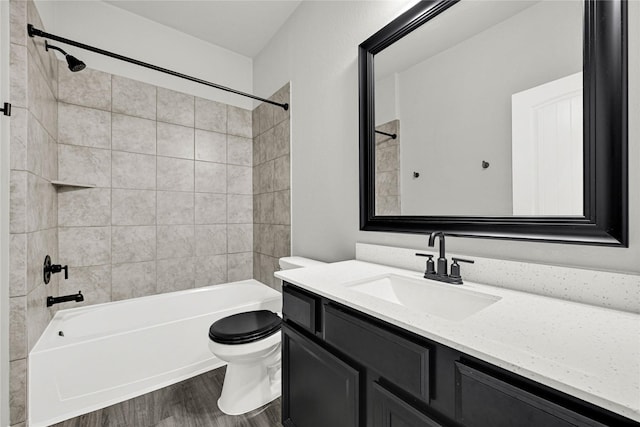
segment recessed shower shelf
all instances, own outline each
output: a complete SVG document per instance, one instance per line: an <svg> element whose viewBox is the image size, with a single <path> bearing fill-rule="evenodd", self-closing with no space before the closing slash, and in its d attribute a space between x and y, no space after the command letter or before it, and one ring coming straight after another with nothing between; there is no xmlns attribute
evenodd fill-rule
<svg viewBox="0 0 640 427"><path fill-rule="evenodd" d="M53 180L55 181L51 181L51 183L54 187L59 188L67 187L84 188L93 188L97 187L93 184L79 183L60 181Z"/></svg>

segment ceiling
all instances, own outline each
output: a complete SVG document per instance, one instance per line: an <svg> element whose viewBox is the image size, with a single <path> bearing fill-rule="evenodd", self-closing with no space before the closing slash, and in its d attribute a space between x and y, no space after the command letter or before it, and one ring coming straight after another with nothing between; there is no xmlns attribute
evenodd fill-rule
<svg viewBox="0 0 640 427"><path fill-rule="evenodd" d="M237 0L233 1L223 0L139 0L135 1L121 0L105 0L107 3L177 30L251 58L260 52L298 6L302 0Z"/></svg>

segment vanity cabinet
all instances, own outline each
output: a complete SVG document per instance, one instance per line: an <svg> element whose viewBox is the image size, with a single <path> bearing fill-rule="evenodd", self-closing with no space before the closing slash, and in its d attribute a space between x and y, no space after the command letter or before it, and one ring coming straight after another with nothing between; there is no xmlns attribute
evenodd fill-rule
<svg viewBox="0 0 640 427"><path fill-rule="evenodd" d="M536 427L616 427L631 426L640 427L638 423L435 342L285 282L283 289L283 427Z"/></svg>

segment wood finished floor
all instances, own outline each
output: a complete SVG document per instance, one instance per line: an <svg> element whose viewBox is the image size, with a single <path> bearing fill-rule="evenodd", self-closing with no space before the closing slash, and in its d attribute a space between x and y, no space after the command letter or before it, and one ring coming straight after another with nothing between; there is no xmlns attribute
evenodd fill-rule
<svg viewBox="0 0 640 427"><path fill-rule="evenodd" d="M216 403L221 391L226 367L218 369L153 392L54 425L56 427L281 427L281 415L280 398L271 403L252 412L241 416L229 416L222 413L218 408Z"/></svg>

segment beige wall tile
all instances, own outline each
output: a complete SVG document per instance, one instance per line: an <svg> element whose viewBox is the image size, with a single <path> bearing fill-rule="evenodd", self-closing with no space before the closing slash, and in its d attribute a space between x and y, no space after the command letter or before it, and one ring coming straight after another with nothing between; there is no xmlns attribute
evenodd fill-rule
<svg viewBox="0 0 640 427"><path fill-rule="evenodd" d="M228 194L246 194L251 195L253 191L252 184L252 166L247 166L227 165L227 188L226 190Z"/></svg>
<svg viewBox="0 0 640 427"><path fill-rule="evenodd" d="M56 226L57 214L57 192L50 182L38 176L28 173L27 178L26 224L26 231L35 231Z"/></svg>
<svg viewBox="0 0 640 427"><path fill-rule="evenodd" d="M84 184L91 184L100 187L111 187L111 152L108 150L59 144L58 147L58 179L61 181Z"/></svg>
<svg viewBox="0 0 640 427"><path fill-rule="evenodd" d="M10 200L9 204L10 228L10 233L18 233L25 232L27 223L26 219L27 205L27 173L23 171L10 171Z"/></svg>
<svg viewBox="0 0 640 427"><path fill-rule="evenodd" d="M193 225L171 225L167 226L157 226L157 259L159 260L190 257L194 255L195 241L195 230Z"/></svg>
<svg viewBox="0 0 640 427"><path fill-rule="evenodd" d="M10 360L14 360L26 358L27 356L26 316L27 300L25 296L10 298L9 309L9 352Z"/></svg>
<svg viewBox="0 0 640 427"><path fill-rule="evenodd" d="M112 188L143 189L156 189L156 156L133 153L114 151L112 153Z"/></svg>
<svg viewBox="0 0 640 427"><path fill-rule="evenodd" d="M111 148L111 112L63 103L58 103L58 142L66 144L108 149Z"/></svg>
<svg viewBox="0 0 640 427"><path fill-rule="evenodd" d="M253 148L252 139L248 138L229 135L227 139L227 154L228 152L227 163L232 164L246 166L252 166L253 159L252 148Z"/></svg>
<svg viewBox="0 0 640 427"><path fill-rule="evenodd" d="M194 159L194 130L193 128L172 124L157 122L157 154L162 156L175 157L189 159Z"/></svg>
<svg viewBox="0 0 640 427"><path fill-rule="evenodd" d="M111 189L112 211L112 225L152 225L156 223L156 192L152 190L139 190Z"/></svg>
<svg viewBox="0 0 640 427"><path fill-rule="evenodd" d="M157 88L157 117L158 121L192 127L194 126L195 106L195 100L193 96L163 88Z"/></svg>
<svg viewBox="0 0 640 427"><path fill-rule="evenodd" d="M156 256L156 226L113 226L111 239L112 263L116 264L128 262L138 262L155 260Z"/></svg>
<svg viewBox="0 0 640 427"><path fill-rule="evenodd" d="M291 212L290 203L290 190L285 190L283 191L279 191L274 193L274 209L273 222L274 224L289 225L290 223L290 216Z"/></svg>
<svg viewBox="0 0 640 427"><path fill-rule="evenodd" d="M274 114L277 107L273 107L266 103L262 103L258 108L258 112L260 124L259 130L260 134L261 134L270 129L274 126L275 122Z"/></svg>
<svg viewBox="0 0 640 427"><path fill-rule="evenodd" d="M112 149L117 150L145 154L156 155L156 121L130 116L118 114L112 114Z"/></svg>
<svg viewBox="0 0 640 427"><path fill-rule="evenodd" d="M277 156L276 150L275 133L275 128L271 128L263 133L262 138L262 148L264 157L264 161L274 160Z"/></svg>
<svg viewBox="0 0 640 427"><path fill-rule="evenodd" d="M227 255L213 255L215 256L201 257L196 257L195 278L195 286L198 287L221 284L227 282Z"/></svg>
<svg viewBox="0 0 640 427"><path fill-rule="evenodd" d="M252 195L227 195L227 223L243 223L247 224L252 223L253 218L252 205Z"/></svg>
<svg viewBox="0 0 640 427"><path fill-rule="evenodd" d="M228 166L226 164L205 162L196 161L195 164L195 192L222 193L227 193L227 170Z"/></svg>
<svg viewBox="0 0 640 427"><path fill-rule="evenodd" d="M57 100L48 83L43 74L38 67L30 52L27 55L27 84L28 88L27 95L27 100L29 109L48 132L52 135L57 135Z"/></svg>
<svg viewBox="0 0 640 427"><path fill-rule="evenodd" d="M26 45L27 35L27 22L26 1L20 0L10 0L10 39L11 43L15 43L21 45Z"/></svg>
<svg viewBox="0 0 640 427"><path fill-rule="evenodd" d="M195 225L195 256L205 256L223 254L227 253L227 226L223 224L217 224L213 225Z"/></svg>
<svg viewBox="0 0 640 427"><path fill-rule="evenodd" d="M158 262L157 269L157 293L172 292L194 288L195 284L195 260L192 256L188 258L169 259Z"/></svg>
<svg viewBox="0 0 640 427"><path fill-rule="evenodd" d="M227 159L227 140L228 136L225 134L197 129L195 131L195 159L198 160L221 163L225 163Z"/></svg>
<svg viewBox="0 0 640 427"><path fill-rule="evenodd" d="M259 233L257 236L257 251L263 254L272 256L274 252L275 244L275 226L270 224L262 224L259 229Z"/></svg>
<svg viewBox="0 0 640 427"><path fill-rule="evenodd" d="M110 225L111 221L111 190L107 188L90 188L84 189L71 188L58 190L58 226L103 226Z"/></svg>
<svg viewBox="0 0 640 427"><path fill-rule="evenodd" d="M223 194L195 193L195 224L223 224L227 222L227 196Z"/></svg>
<svg viewBox="0 0 640 427"><path fill-rule="evenodd" d="M275 165L274 161L270 160L258 166L258 172L259 176L258 183L258 193L272 192L274 187Z"/></svg>
<svg viewBox="0 0 640 427"><path fill-rule="evenodd" d="M265 193L257 195L258 207L257 222L264 224L270 224L274 223L274 215L275 193Z"/></svg>
<svg viewBox="0 0 640 427"><path fill-rule="evenodd" d="M10 372L9 397L10 424L16 424L25 420L26 420L27 388L26 380L27 378L27 366L26 359L20 359L10 362L9 368Z"/></svg>
<svg viewBox="0 0 640 427"><path fill-rule="evenodd" d="M249 252L253 250L253 224L228 224L227 229L228 241L226 249L227 253L232 253Z"/></svg>
<svg viewBox="0 0 640 427"><path fill-rule="evenodd" d="M57 293L57 288L50 283L47 287L42 283L27 295L27 310L26 315L28 351L31 351L50 321L52 315L46 305L46 297L48 292ZM64 307L64 305L56 307Z"/></svg>
<svg viewBox="0 0 640 427"><path fill-rule="evenodd" d="M111 301L111 276L112 272L111 265L100 265L102 266L78 267L69 268L69 279L59 281L59 295L65 295L74 294L81 290L84 297L84 302L74 303L74 307L104 303Z"/></svg>
<svg viewBox="0 0 640 427"><path fill-rule="evenodd" d="M112 76L112 112L156 120L156 87L145 83L118 76Z"/></svg>
<svg viewBox="0 0 640 427"><path fill-rule="evenodd" d="M186 192L177 192L157 191L157 222L159 225L182 224L194 224L194 194Z"/></svg>
<svg viewBox="0 0 640 427"><path fill-rule="evenodd" d="M228 118L227 131L228 134L250 138L252 137L252 117L251 112L252 111L229 105L228 104L227 109Z"/></svg>
<svg viewBox="0 0 640 427"><path fill-rule="evenodd" d="M111 227L62 227L58 229L59 237L59 255L60 259L63 264L68 264L70 268L75 267L99 265L107 264L111 263Z"/></svg>
<svg viewBox="0 0 640 427"><path fill-rule="evenodd" d="M9 293L11 297L26 295L27 285L27 234L10 234L9 253L10 288Z"/></svg>
<svg viewBox="0 0 640 427"><path fill-rule="evenodd" d="M273 225L274 239L274 249L271 255L277 258L283 257L291 255L291 247L290 226L286 225Z"/></svg>
<svg viewBox="0 0 640 427"><path fill-rule="evenodd" d="M27 70L28 66L27 61L28 52L26 47L14 44L10 44L10 101L13 107L27 107Z"/></svg>
<svg viewBox="0 0 640 427"><path fill-rule="evenodd" d="M26 109L22 108L12 107L12 114L10 124L10 169L25 170L27 167L27 121L28 113Z"/></svg>
<svg viewBox="0 0 640 427"><path fill-rule="evenodd" d="M227 133L227 106L221 103L196 97L195 102L195 127L199 129Z"/></svg>
<svg viewBox="0 0 640 427"><path fill-rule="evenodd" d="M43 176L43 166L48 152L47 147L49 137L46 130L40 124L33 114L29 113L27 117L27 151L26 164L27 170L39 176Z"/></svg>
<svg viewBox="0 0 640 427"><path fill-rule="evenodd" d="M253 276L253 256L252 252L245 252L243 253L238 253L228 254L227 258L228 262L227 279L230 282L251 279Z"/></svg>
<svg viewBox="0 0 640 427"><path fill-rule="evenodd" d="M112 299L114 301L145 296L156 294L156 261L149 262L118 264L112 265Z"/></svg>
<svg viewBox="0 0 640 427"><path fill-rule="evenodd" d="M165 157L157 157L157 186L158 190L182 191L194 192L194 162L189 160Z"/></svg>
<svg viewBox="0 0 640 427"><path fill-rule="evenodd" d="M274 154L276 158L281 156L290 154L290 122L287 118L286 120L278 124L274 129Z"/></svg>
<svg viewBox="0 0 640 427"><path fill-rule="evenodd" d="M274 160L274 170L273 191L285 190L289 189L290 177L290 161L289 154L278 158Z"/></svg>
<svg viewBox="0 0 640 427"><path fill-rule="evenodd" d="M69 72L66 62L60 61L58 72L59 78L58 95L59 101L108 111L111 111L111 75L103 72L88 68L79 73L75 73Z"/></svg>

